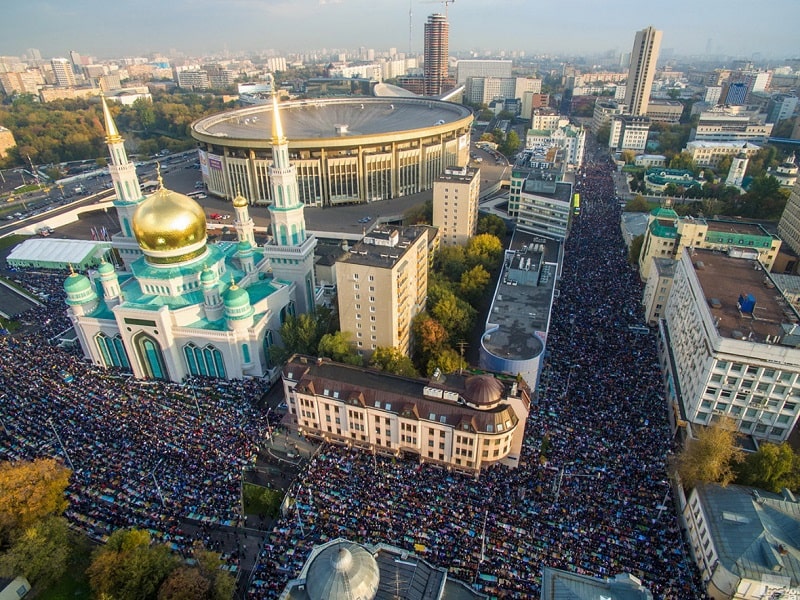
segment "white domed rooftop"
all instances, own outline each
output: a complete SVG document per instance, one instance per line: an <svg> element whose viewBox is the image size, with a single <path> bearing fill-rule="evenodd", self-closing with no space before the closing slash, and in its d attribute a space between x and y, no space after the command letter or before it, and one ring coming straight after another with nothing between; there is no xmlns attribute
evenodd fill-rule
<svg viewBox="0 0 800 600"><path fill-rule="evenodd" d="M305 581L306 591L310 600L372 600L377 594L380 575L378 565L372 554L359 544L344 540L337 540L322 549L309 563Z"/></svg>

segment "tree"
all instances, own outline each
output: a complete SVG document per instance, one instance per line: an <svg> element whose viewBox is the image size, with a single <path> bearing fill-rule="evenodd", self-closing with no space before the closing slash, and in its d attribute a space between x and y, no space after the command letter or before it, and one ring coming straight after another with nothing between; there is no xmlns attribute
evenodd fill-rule
<svg viewBox="0 0 800 600"><path fill-rule="evenodd" d="M441 246L435 255L435 270L443 275L450 281L458 281L467 267L465 250L464 246L456 245L449 246Z"/></svg>
<svg viewBox="0 0 800 600"><path fill-rule="evenodd" d="M349 338L349 334L338 330L337 332L325 334L320 340L318 346L317 355L331 358L336 361L350 364L361 365L363 361L361 356L357 354Z"/></svg>
<svg viewBox="0 0 800 600"><path fill-rule="evenodd" d="M298 316L287 315L279 330L283 345L282 347L275 345L270 347L270 356L274 363L282 364L294 353L313 355L317 352L320 341L325 334L329 333L332 314L331 310L325 307L318 307L314 313L306 313Z"/></svg>
<svg viewBox="0 0 800 600"><path fill-rule="evenodd" d="M503 249L502 242L496 236L486 233L474 236L468 240L465 250L468 265L482 264L488 270L492 270L498 265L503 253Z"/></svg>
<svg viewBox="0 0 800 600"><path fill-rule="evenodd" d="M635 162L636 153L632 150L627 149L622 151L621 156L622 160L628 165L634 164Z"/></svg>
<svg viewBox="0 0 800 600"><path fill-rule="evenodd" d="M230 600L233 596L235 589L235 581L231 574L221 568L223 564L218 553L208 551L200 546L194 548L193 555L195 562L194 566L181 566L175 569L164 582L158 590L158 600Z"/></svg>
<svg viewBox="0 0 800 600"><path fill-rule="evenodd" d="M669 168L687 170L695 173L699 172L697 166L693 159L692 154L686 151L681 151L680 153L675 155L671 160L669 164Z"/></svg>
<svg viewBox="0 0 800 600"><path fill-rule="evenodd" d="M432 200L428 200L422 204L417 205L410 208L403 214L403 223L407 225L422 224L432 224L433 206Z"/></svg>
<svg viewBox="0 0 800 600"><path fill-rule="evenodd" d="M463 273L460 280L459 290L462 296L474 306L481 298L491 277L489 272L485 269L483 265L479 264L468 271Z"/></svg>
<svg viewBox="0 0 800 600"><path fill-rule="evenodd" d="M650 205L644 196L637 194L634 198L627 202L624 208L625 212L650 212Z"/></svg>
<svg viewBox="0 0 800 600"><path fill-rule="evenodd" d="M462 360L460 354L452 348L447 347L434 354L428 361L426 367L429 376L436 372L437 367L443 374L452 373L460 369L462 364Z"/></svg>
<svg viewBox="0 0 800 600"><path fill-rule="evenodd" d="M501 153L507 156L511 156L520 149L521 143L520 139L515 130L511 130L506 137L502 145L499 149Z"/></svg>
<svg viewBox="0 0 800 600"><path fill-rule="evenodd" d="M740 466L737 483L760 488L777 493L784 488L796 491L800 486L800 458L786 441L779 445L767 442L763 442L757 452L749 454Z"/></svg>
<svg viewBox="0 0 800 600"><path fill-rule="evenodd" d="M371 358L370 365L384 371L398 375L409 377L417 377L418 374L410 358L396 348L390 347L378 347L373 353Z"/></svg>
<svg viewBox="0 0 800 600"><path fill-rule="evenodd" d="M475 233L480 234L486 233L493 235L502 241L507 233L507 227L505 222L501 217L491 214L479 216Z"/></svg>
<svg viewBox="0 0 800 600"><path fill-rule="evenodd" d="M440 350L447 342L449 337L445 328L436 320L427 313L425 312L419 314L413 319L412 326L412 330L417 351L421 352L424 357L429 357Z"/></svg>
<svg viewBox="0 0 800 600"><path fill-rule="evenodd" d="M50 515L27 527L17 535L13 544L0 558L0 576L12 578L20 574L24 576L33 584L45 589L60 578L66 571L70 556L69 531L66 520L62 517Z"/></svg>
<svg viewBox="0 0 800 600"><path fill-rule="evenodd" d="M26 529L41 519L51 515L59 515L68 507L64 492L69 483L71 471L53 459L38 459L31 462L25 461L0 463L0 547L14 531Z"/></svg>
<svg viewBox="0 0 800 600"><path fill-rule="evenodd" d="M179 561L164 544L151 545L150 535L147 531L132 529L125 530L121 529L112 533L105 546L96 550L87 572L92 590L97 596L106 595L118 600L144 600L155 597L157 591L169 575L178 566Z"/></svg>
<svg viewBox="0 0 800 600"><path fill-rule="evenodd" d="M743 452L736 444L738 435L730 419L725 419L706 427L698 429L696 437L688 439L684 448L677 457L675 467L685 488L691 488L700 483L718 483L724 486L734 480L734 466L743 460Z"/></svg>
<svg viewBox="0 0 800 600"><path fill-rule="evenodd" d="M640 257L643 245L644 239L644 234L633 237L629 250L629 263L633 265L637 265Z"/></svg>
<svg viewBox="0 0 800 600"><path fill-rule="evenodd" d="M465 336L471 328L476 312L468 303L461 299L456 297L452 292L445 292L441 297L437 303L431 308L430 313L446 330L451 340L453 339L457 340Z"/></svg>

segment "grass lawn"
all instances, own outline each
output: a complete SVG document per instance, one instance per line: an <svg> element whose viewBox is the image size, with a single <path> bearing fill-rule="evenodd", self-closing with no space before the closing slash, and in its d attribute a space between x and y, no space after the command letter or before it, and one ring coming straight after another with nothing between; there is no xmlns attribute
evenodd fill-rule
<svg viewBox="0 0 800 600"><path fill-rule="evenodd" d="M245 482L243 485L243 493L244 513L250 515L267 515L271 517L277 516L284 495L281 491L268 488Z"/></svg>
<svg viewBox="0 0 800 600"><path fill-rule="evenodd" d="M7 236L0 239L0 250L2 250L16 245L29 238L31 236L25 236L16 234L12 234Z"/></svg>

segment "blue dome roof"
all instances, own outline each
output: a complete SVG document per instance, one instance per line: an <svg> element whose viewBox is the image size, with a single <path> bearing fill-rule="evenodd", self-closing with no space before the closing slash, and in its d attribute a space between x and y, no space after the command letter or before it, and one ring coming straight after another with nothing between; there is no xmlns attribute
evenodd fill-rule
<svg viewBox="0 0 800 600"><path fill-rule="evenodd" d="M211 269L205 268L202 272L200 278L201 283L213 283L216 278L216 274Z"/></svg>
<svg viewBox="0 0 800 600"><path fill-rule="evenodd" d="M234 284L229 289L224 300L224 304L226 308L238 308L250 305L250 300L248 292L244 288L240 288Z"/></svg>
<svg viewBox="0 0 800 600"><path fill-rule="evenodd" d="M103 261L98 268L98 273L102 275L107 274L113 273L115 271L114 267L111 263Z"/></svg>
<svg viewBox="0 0 800 600"><path fill-rule="evenodd" d="M64 281L64 289L67 294L72 294L86 291L91 289L91 283L86 276L77 273L73 273Z"/></svg>

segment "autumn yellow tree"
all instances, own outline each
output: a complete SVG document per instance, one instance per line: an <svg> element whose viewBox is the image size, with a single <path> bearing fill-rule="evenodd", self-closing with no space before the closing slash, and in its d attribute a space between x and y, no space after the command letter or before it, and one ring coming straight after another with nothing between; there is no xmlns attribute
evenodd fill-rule
<svg viewBox="0 0 800 600"><path fill-rule="evenodd" d="M744 453L736 444L739 435L730 419L723 419L709 426L697 429L696 437L688 439L682 451L677 455L674 466L685 488L692 488L699 483L717 483L724 486L732 482L735 478L734 467L743 460Z"/></svg>
<svg viewBox="0 0 800 600"><path fill-rule="evenodd" d="M68 503L64 493L68 485L71 471L53 459L38 459L34 461L22 461L0 464L0 546L7 544L14 532L25 530L40 520L48 516L62 514Z"/></svg>

